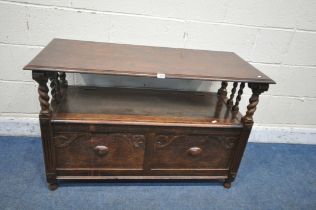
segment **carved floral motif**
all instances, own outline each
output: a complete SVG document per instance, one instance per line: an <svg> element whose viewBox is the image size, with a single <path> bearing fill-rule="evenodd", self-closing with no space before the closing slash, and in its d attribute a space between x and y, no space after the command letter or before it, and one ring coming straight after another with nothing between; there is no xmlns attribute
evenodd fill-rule
<svg viewBox="0 0 316 210"><path fill-rule="evenodd" d="M54 143L57 148L61 148L69 146L71 143L78 139L82 137L90 138L91 136L90 134L86 133L74 133L72 134L58 135L54 137L53 136Z"/></svg>
<svg viewBox="0 0 316 210"><path fill-rule="evenodd" d="M144 135L138 134L112 134L115 135L115 138L123 139L121 138L128 140L128 141L133 147L138 148L142 148L144 147L145 137Z"/></svg>
<svg viewBox="0 0 316 210"><path fill-rule="evenodd" d="M157 148L163 148L168 146L169 145L176 139L186 137L184 136L178 136L174 135L176 136L164 135L159 135L156 137L155 146Z"/></svg>
<svg viewBox="0 0 316 210"><path fill-rule="evenodd" d="M55 145L57 148L61 148L69 146L72 143L76 140L77 140L83 137L90 139L92 136L92 134L88 133L74 133L72 134L63 134L53 137ZM144 147L145 136L144 135L136 134L123 134L116 133L112 134L103 134L106 136L113 137L111 138L118 139L123 139L127 140L130 144L136 148L139 148Z"/></svg>
<svg viewBox="0 0 316 210"><path fill-rule="evenodd" d="M206 136L194 136L197 137L200 143L205 143L206 140L211 141L213 142L211 143L217 144L226 149L232 149L238 139L238 137L234 136L220 136L222 135L216 136L210 136L204 135ZM176 140L180 138L185 141L186 140L190 138L192 138L192 136L186 136L182 135L178 136L168 135L157 135L155 139L155 148L160 149L166 147L170 145Z"/></svg>

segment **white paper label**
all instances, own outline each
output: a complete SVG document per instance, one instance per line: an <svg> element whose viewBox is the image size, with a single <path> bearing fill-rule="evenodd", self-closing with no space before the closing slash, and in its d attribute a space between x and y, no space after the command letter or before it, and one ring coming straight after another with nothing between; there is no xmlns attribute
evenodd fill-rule
<svg viewBox="0 0 316 210"><path fill-rule="evenodd" d="M161 73L157 73L157 78L161 79L165 79L165 74Z"/></svg>

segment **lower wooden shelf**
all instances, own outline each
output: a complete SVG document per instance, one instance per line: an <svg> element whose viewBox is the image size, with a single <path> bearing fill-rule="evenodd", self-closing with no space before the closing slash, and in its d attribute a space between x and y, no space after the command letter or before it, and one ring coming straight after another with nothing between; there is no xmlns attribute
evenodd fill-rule
<svg viewBox="0 0 316 210"><path fill-rule="evenodd" d="M54 106L53 111L52 122L59 122L88 123L113 124L156 125L163 126L211 127L242 127L240 112L232 112L230 107L225 104L224 100L215 93L203 92L194 92L167 90L136 89L128 88L112 88L90 87L81 87L71 86L65 89L64 98L60 104Z"/></svg>

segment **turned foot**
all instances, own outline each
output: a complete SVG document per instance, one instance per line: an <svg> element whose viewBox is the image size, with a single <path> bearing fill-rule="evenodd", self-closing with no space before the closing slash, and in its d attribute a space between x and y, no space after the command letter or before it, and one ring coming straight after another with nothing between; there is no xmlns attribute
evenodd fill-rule
<svg viewBox="0 0 316 210"><path fill-rule="evenodd" d="M231 188L231 182L227 181L225 181L223 185L224 187L224 188L228 189Z"/></svg>
<svg viewBox="0 0 316 210"><path fill-rule="evenodd" d="M224 182L223 186L224 184L224 188L229 189L232 185L232 180L230 179L225 179Z"/></svg>
<svg viewBox="0 0 316 210"><path fill-rule="evenodd" d="M57 189L58 188L58 184L56 183L49 183L48 186L49 190L53 191Z"/></svg>
<svg viewBox="0 0 316 210"><path fill-rule="evenodd" d="M229 176L225 179L224 178L224 182L223 184L224 188L228 189L231 188L231 183L235 180L236 174L236 172L231 172L227 175Z"/></svg>

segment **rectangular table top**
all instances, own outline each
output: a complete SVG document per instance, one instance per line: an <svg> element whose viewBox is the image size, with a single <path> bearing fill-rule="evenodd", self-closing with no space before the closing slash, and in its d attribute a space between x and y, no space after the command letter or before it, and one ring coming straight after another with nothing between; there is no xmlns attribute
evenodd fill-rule
<svg viewBox="0 0 316 210"><path fill-rule="evenodd" d="M163 78L190 79L222 81L234 81L264 83L274 84L275 82L234 53L230 52L211 51L187 49L145 46L124 44L103 43L97 42L57 39L53 39L29 64L24 67L25 70L52 71L59 71L68 73L91 73L96 74L119 75L139 76Z"/></svg>

